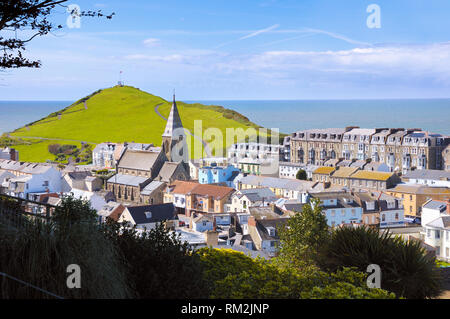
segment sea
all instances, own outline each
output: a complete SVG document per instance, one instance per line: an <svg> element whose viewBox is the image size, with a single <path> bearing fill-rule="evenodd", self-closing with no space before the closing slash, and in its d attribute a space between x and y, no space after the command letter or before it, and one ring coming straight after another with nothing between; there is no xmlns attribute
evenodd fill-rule
<svg viewBox="0 0 450 319"><path fill-rule="evenodd" d="M278 128L281 133L289 133L303 129L322 128L333 128L351 126L357 126L365 128L385 127L398 128L417 128L450 136L450 99L391 99L389 100L212 100L184 101L188 103L196 102L209 105L218 105L235 110L247 117L253 122L267 128ZM17 128L42 118L73 103L73 101L0 101L0 132L10 132Z"/></svg>

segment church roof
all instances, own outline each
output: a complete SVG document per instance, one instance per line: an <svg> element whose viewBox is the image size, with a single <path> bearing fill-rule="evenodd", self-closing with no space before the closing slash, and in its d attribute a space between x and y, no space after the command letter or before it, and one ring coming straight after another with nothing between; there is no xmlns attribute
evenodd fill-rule
<svg viewBox="0 0 450 319"><path fill-rule="evenodd" d="M181 120L176 103L175 98L175 94L173 97L173 102L169 117L168 117L166 126L164 132L162 136L165 137L173 137L174 132L176 129L183 128L183 126Z"/></svg>

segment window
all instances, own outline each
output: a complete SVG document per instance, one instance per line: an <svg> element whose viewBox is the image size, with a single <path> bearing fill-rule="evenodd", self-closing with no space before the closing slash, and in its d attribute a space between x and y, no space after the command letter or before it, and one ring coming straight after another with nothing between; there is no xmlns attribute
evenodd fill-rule
<svg viewBox="0 0 450 319"><path fill-rule="evenodd" d="M397 212L395 215L395 220L398 220L399 216L399 215Z"/></svg>
<svg viewBox="0 0 450 319"><path fill-rule="evenodd" d="M427 237L431 237L431 230L429 229L427 229Z"/></svg>
<svg viewBox="0 0 450 319"><path fill-rule="evenodd" d="M435 230L435 237L436 239L440 239L440 230Z"/></svg>
<svg viewBox="0 0 450 319"><path fill-rule="evenodd" d="M382 221L385 222L386 218L385 214L382 214Z"/></svg>

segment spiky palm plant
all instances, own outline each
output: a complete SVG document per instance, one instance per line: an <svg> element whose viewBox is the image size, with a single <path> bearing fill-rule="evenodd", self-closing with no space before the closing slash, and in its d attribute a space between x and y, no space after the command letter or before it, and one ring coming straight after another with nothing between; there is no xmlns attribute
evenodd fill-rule
<svg viewBox="0 0 450 319"><path fill-rule="evenodd" d="M322 267L328 270L335 271L343 267L356 267L361 271L366 272L368 265L373 264L379 265L382 273L381 288L394 292L399 296L407 298L417 298L438 297L442 291L440 283L441 281L438 267L435 262L435 257L427 254L418 241L406 241L397 236L393 236L387 232L380 233L380 230L364 227L351 228L347 226L334 231L327 246L323 251Z"/></svg>

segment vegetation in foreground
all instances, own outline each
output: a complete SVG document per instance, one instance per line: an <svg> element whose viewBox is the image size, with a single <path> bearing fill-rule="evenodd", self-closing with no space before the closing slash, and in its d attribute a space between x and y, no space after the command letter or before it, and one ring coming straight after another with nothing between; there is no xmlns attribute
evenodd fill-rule
<svg viewBox="0 0 450 319"><path fill-rule="evenodd" d="M196 251L192 250L176 236L161 225L142 236L134 230L124 230L116 223L98 225L96 215L87 202L66 197L49 224L30 221L23 217L13 220L5 213L7 205L14 205L14 202L3 202L0 223L0 270L65 298L291 298L394 298L395 294L379 289L368 289L365 284L366 274L347 268L331 274L312 267L305 269L280 267L276 262L251 258L235 251L206 248ZM0 293L1 298L54 298L39 291L24 286L6 278L1 278ZM67 276L66 267L70 264L79 264L82 270L82 289L67 289L66 284Z"/></svg>
<svg viewBox="0 0 450 319"><path fill-rule="evenodd" d="M326 272L337 272L348 267L361 272L366 272L368 265L377 264L381 269L381 288L393 292L399 297L418 299L438 297L442 292L440 272L436 264L436 258L426 253L418 241L406 241L398 236L393 236L386 232L382 233L377 229L362 227L343 227L329 231L326 220L318 201L313 201L313 205L305 205L302 212L289 219L286 229L280 229L281 246L278 261L287 268L294 267L301 269L308 269L308 267L317 267Z"/></svg>

